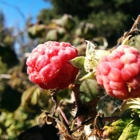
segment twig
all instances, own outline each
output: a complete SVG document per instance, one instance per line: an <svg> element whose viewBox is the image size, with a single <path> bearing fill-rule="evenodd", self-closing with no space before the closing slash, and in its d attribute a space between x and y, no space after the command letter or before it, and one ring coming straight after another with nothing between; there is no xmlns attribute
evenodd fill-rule
<svg viewBox="0 0 140 140"><path fill-rule="evenodd" d="M140 21L140 15L138 15L138 16L130 30L130 32L137 28L137 25Z"/></svg>
<svg viewBox="0 0 140 140"><path fill-rule="evenodd" d="M73 92L75 104L76 114L75 118L77 118L79 115L81 108L82 104L80 96L81 91L80 93L80 84L74 84L76 85L72 85L71 88L72 92ZM79 120L80 122L80 117ZM81 122L82 122L82 121L81 120Z"/></svg>
<svg viewBox="0 0 140 140"><path fill-rule="evenodd" d="M61 112L60 113L64 120L67 125L69 125L68 119L67 118L65 114L61 108L60 107L59 105L57 109Z"/></svg>
<svg viewBox="0 0 140 140"><path fill-rule="evenodd" d="M95 119L94 117L91 118L81 123L81 125L77 126L77 127L70 131L70 135L71 134L73 133L84 125L87 124ZM106 117L102 118L102 121L106 121L111 122L111 121L119 119L119 117L117 116L114 116L110 117ZM97 122L99 121L98 119Z"/></svg>
<svg viewBox="0 0 140 140"><path fill-rule="evenodd" d="M55 89L51 91L52 93L52 99L54 103L55 106L54 107L52 111L54 115L55 112L57 108L58 109L66 124L66 125L70 125L69 124L68 120L65 114L62 109L61 109L59 105L59 101L57 99L56 95L59 94L59 89Z"/></svg>
<svg viewBox="0 0 140 140"><path fill-rule="evenodd" d="M134 36L136 35L134 34L139 34L140 32L138 28L137 27L138 23L140 23L140 15L138 15L137 19L136 19L131 28L130 31L126 32L123 37L123 40L127 38L128 36L129 38L129 39Z"/></svg>
<svg viewBox="0 0 140 140"><path fill-rule="evenodd" d="M118 46L122 44L126 44L128 41L129 40L134 36L140 34L140 31L138 27L137 29L137 26L140 22L140 16L139 14L135 21L130 30L124 33L124 35L123 35L121 40L120 41L117 45Z"/></svg>
<svg viewBox="0 0 140 140"><path fill-rule="evenodd" d="M71 88L70 88L72 91L74 95L74 99L76 107L79 107L80 101L81 103L80 96L80 89L79 91L80 87L80 84L75 84L74 86L73 84Z"/></svg>

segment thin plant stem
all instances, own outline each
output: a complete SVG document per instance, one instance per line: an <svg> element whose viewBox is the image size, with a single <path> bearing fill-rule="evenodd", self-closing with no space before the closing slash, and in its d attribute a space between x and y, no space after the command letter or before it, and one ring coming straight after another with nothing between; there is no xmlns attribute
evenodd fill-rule
<svg viewBox="0 0 140 140"><path fill-rule="evenodd" d="M67 125L69 125L68 119L67 118L65 114L61 108L60 107L59 105L57 108L60 112L60 113L64 120Z"/></svg>
<svg viewBox="0 0 140 140"><path fill-rule="evenodd" d="M137 25L140 21L140 15L138 15L137 19L135 21L130 30L130 32L134 30L135 28L136 30Z"/></svg>
<svg viewBox="0 0 140 140"><path fill-rule="evenodd" d="M84 125L90 123L88 122L94 121L95 118L93 118L95 117L91 118L83 122L83 123L72 130L70 132L71 134L78 130L80 128ZM106 121L111 122L111 121L119 119L119 117L117 116L114 116L110 117L106 117L102 118L102 121ZM97 119L97 121L98 121L98 120Z"/></svg>

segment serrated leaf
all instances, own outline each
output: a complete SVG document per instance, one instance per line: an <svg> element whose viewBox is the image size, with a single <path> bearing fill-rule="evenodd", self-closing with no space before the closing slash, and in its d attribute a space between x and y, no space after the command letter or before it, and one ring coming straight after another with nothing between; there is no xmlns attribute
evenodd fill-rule
<svg viewBox="0 0 140 140"><path fill-rule="evenodd" d="M127 140L132 138L132 134L133 136L134 140L135 139L134 134L133 135L134 131L133 127L135 127L135 124L134 126L133 121L129 122L131 123L127 123L129 124L126 126L118 140ZM129 133L128 134L128 132L129 132Z"/></svg>
<svg viewBox="0 0 140 140"><path fill-rule="evenodd" d="M104 129L103 138L105 138L107 140L118 140L119 137L123 131L123 129L127 124L124 120L120 119L114 122L109 126L105 126Z"/></svg>
<svg viewBox="0 0 140 140"><path fill-rule="evenodd" d="M137 138L138 130L139 132L140 122L139 124L140 119L138 115L138 113L133 114L133 117L132 115L133 111L130 109L129 109L125 111L124 112L120 118L121 119L119 119L114 122L113 122L107 126L104 127L103 138L105 138L109 140L126 140L130 139L135 140Z"/></svg>
<svg viewBox="0 0 140 140"><path fill-rule="evenodd" d="M124 129L119 139L117 140L123 140L134 139L135 140L137 137L139 131L140 123L139 124L140 119L138 118L136 118L134 119L128 123L128 124Z"/></svg>
<svg viewBox="0 0 140 140"><path fill-rule="evenodd" d="M69 61L73 64L71 65L73 65L78 68L81 69L85 68L84 67L85 57L84 56L81 56L77 57Z"/></svg>
<svg viewBox="0 0 140 140"><path fill-rule="evenodd" d="M140 133L140 122L139 124L140 120L139 113L136 113L138 112L130 109L127 110L126 109L118 120L112 123L107 126L104 127L105 129L103 134L104 138L107 138L111 140L139 140L140 136L139 137ZM118 134L119 132L119 136ZM117 129L118 128L120 129Z"/></svg>

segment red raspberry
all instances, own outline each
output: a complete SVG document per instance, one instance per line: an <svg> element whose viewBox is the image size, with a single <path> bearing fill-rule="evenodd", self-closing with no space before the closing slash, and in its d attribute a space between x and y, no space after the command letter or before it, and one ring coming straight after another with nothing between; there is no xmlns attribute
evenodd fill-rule
<svg viewBox="0 0 140 140"><path fill-rule="evenodd" d="M99 63L96 70L96 74L97 82L104 87L106 91L110 96L115 97L119 99L123 99L139 97L140 95L140 53L136 48L125 45L121 45L116 49L112 51L109 55L102 58Z"/></svg>
<svg viewBox="0 0 140 140"><path fill-rule="evenodd" d="M27 68L27 73L29 74L29 78L33 83L37 84L41 87L45 89L52 89L57 88L62 89L66 88L69 84L73 83L78 72L78 69L73 66L69 61L70 60L74 58L78 55L78 52L75 47L70 44L71 43L63 42L59 43L59 42L48 41L48 42L39 45L35 48L33 50L28 58L26 63L28 67Z"/></svg>

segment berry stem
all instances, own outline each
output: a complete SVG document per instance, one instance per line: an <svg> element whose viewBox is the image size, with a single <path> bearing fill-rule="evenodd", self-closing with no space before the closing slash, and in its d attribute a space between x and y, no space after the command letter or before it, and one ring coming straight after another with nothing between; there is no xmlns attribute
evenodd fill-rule
<svg viewBox="0 0 140 140"><path fill-rule="evenodd" d="M64 120L67 125L69 125L68 119L67 118L65 114L61 108L60 107L59 105L57 109L59 110L59 111Z"/></svg>
<svg viewBox="0 0 140 140"><path fill-rule="evenodd" d="M76 113L75 118L77 119L77 123L79 126L82 122L83 121L81 117L80 118L81 112L82 108L83 110L83 106L80 96L80 92L81 94L80 89L80 85L82 84L76 84L72 86L72 89L71 87L74 97L75 105Z"/></svg>
<svg viewBox="0 0 140 140"><path fill-rule="evenodd" d="M77 127L70 131L70 135L71 134L73 133L83 126L89 123L95 119L95 117L93 117L81 123L81 125L77 126ZM102 119L103 123L105 121L111 122L116 120L120 118L119 116L113 116L111 117L103 117ZM98 119L97 121L99 121Z"/></svg>
<svg viewBox="0 0 140 140"><path fill-rule="evenodd" d="M72 91L73 91L75 103L76 107L80 107L79 106L81 102L80 97L80 84L75 84L73 87Z"/></svg>
<svg viewBox="0 0 140 140"><path fill-rule="evenodd" d="M50 91L52 92L51 96L52 94L52 99L54 103L54 105L53 114L57 109L59 111L64 120L67 125L69 125L68 119L67 118L65 114L59 105L59 100L57 100L57 94L59 94L59 89L55 89Z"/></svg>

